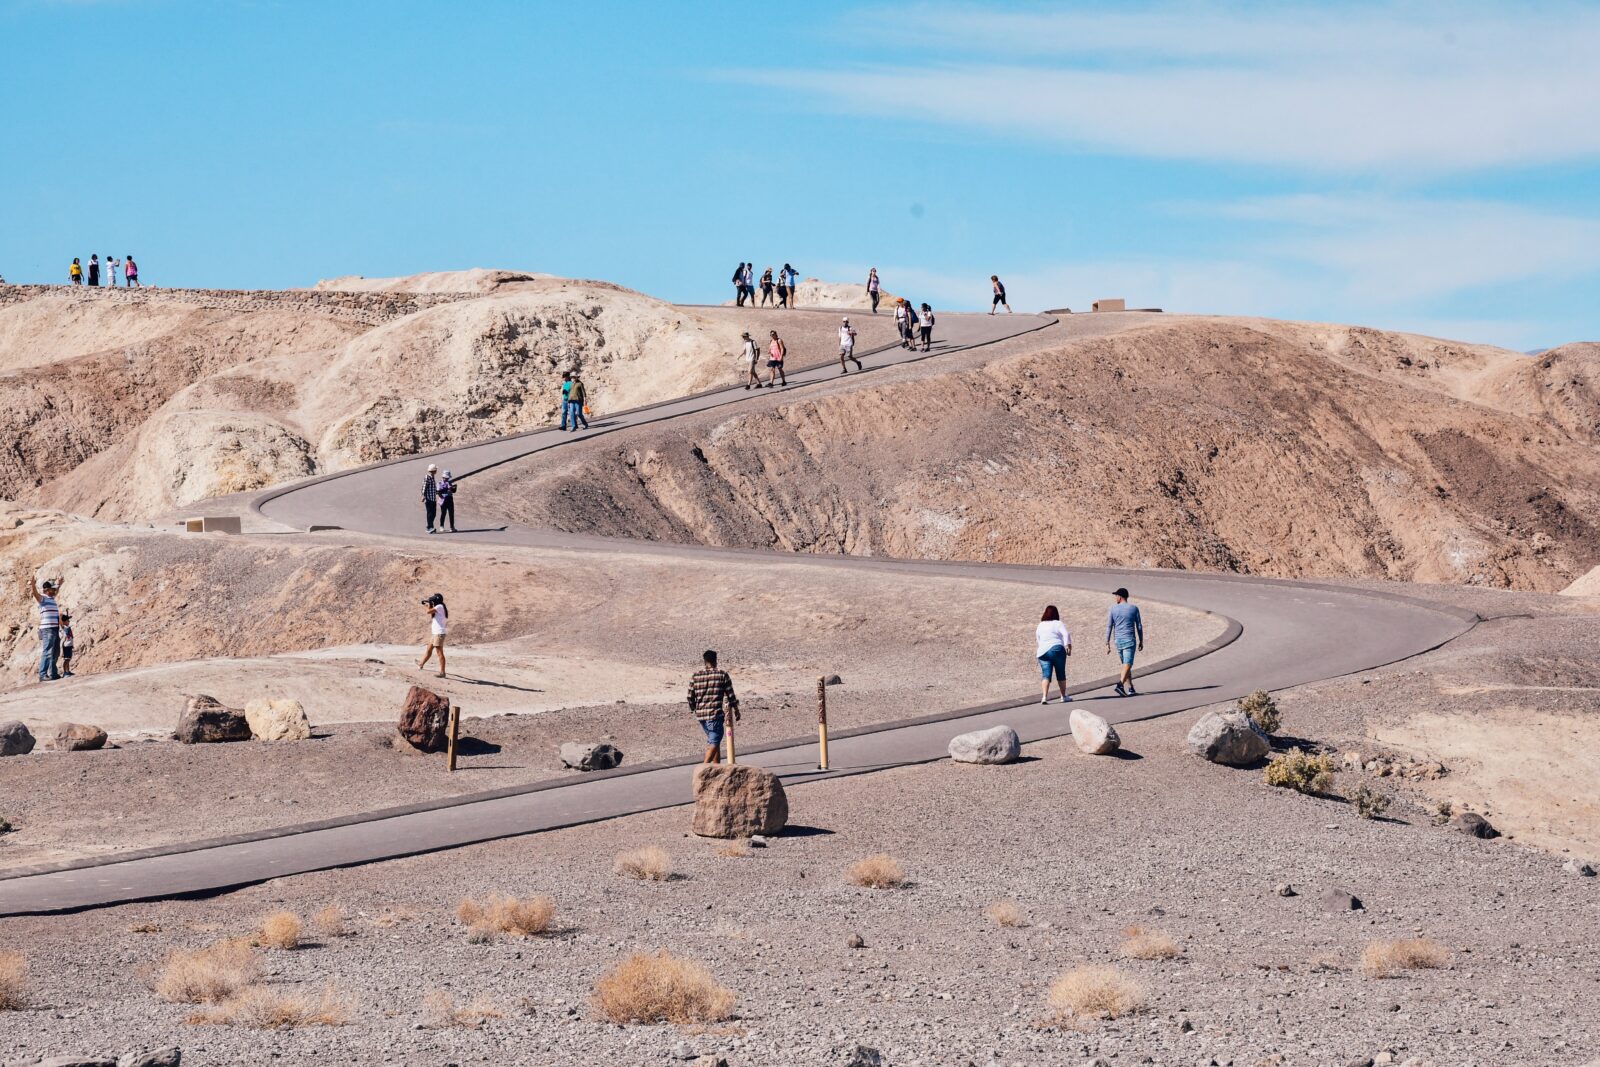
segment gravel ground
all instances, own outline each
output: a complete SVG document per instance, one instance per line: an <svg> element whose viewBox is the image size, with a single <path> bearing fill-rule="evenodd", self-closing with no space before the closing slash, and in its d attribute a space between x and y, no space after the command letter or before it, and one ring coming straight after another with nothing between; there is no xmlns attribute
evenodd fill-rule
<svg viewBox="0 0 1600 1067"><path fill-rule="evenodd" d="M1181 738L1199 712L1122 728L1128 759L1082 757L1068 741L1030 745L1020 765L986 768L939 763L793 789L791 831L745 856L723 856L724 844L688 838L683 809L365 867L300 876L205 900L133 905L78 915L0 920L0 942L30 957L35 1007L2 1017L12 1057L177 1043L189 1064L572 1062L666 1064L677 1052L716 1053L733 1065L844 1064L857 1043L879 1048L889 1064L1077 1064L1102 1056L1109 1064L1351 1064L1382 1057L1441 1065L1581 1065L1600 1055L1600 965L1593 954L1600 881L1563 871L1562 857L1507 840L1482 841L1430 823L1425 791L1400 785L1387 819L1362 821L1346 803L1266 788L1257 771L1220 769L1187 754ZM330 903L348 911L355 935L267 956L269 984L313 991L330 982L350 996L356 1015L346 1027L265 1031L184 1024L190 1009L157 1000L141 976L169 950L249 931L264 914L284 906L306 915ZM1545 619L1499 622L1497 654L1459 656L1450 648L1396 668L1284 695L1288 732L1319 742L1361 737L1392 714L1391 696L1448 711L1455 698L1414 685L1417 673L1469 672L1477 684L1496 684L1512 651L1524 664L1594 646L1592 630L1577 629L1551 654ZM703 961L738 997L735 1019L716 1027L618 1027L598 1021L588 999L595 979L629 952L659 947ZM1115 1021L1051 1025L1046 990L1057 975L1084 962L1115 964L1145 989L1145 1010ZM452 911L461 897L497 890L555 897L560 932L548 939L469 944ZM1365 978L1354 965L1372 940L1428 936L1451 951L1449 966L1388 979ZM422 999L433 989L496 1004L505 1014L475 1029L429 1029ZM680 877L667 883L638 883L611 873L617 851L650 843L668 848ZM874 891L847 885L842 871L857 858L880 851L896 855L912 881L907 889ZM1117 960L1126 928L1164 929L1182 950L1171 960ZM1000 929L982 911L995 901L1015 900L1028 925ZM1360 898L1362 909L1326 912L1320 895L1335 888Z"/></svg>

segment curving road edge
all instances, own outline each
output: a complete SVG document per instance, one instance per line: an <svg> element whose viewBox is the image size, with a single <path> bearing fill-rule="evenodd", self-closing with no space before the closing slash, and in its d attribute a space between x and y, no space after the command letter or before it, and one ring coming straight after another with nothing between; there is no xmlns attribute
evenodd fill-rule
<svg viewBox="0 0 1600 1067"><path fill-rule="evenodd" d="M1077 684L1068 691L1113 723L1143 720L1232 699L1256 688L1275 690L1382 666L1430 651L1470 630L1480 619L1474 612L1391 593L1319 583L1173 571L935 562L720 549L587 537L500 524L465 513L463 540L599 552L650 552L685 558L756 557L774 566L847 568L1096 591L1127 584L1138 599L1176 604L1221 616L1224 632L1206 644L1140 669L1141 695L1123 700L1107 694L1112 675ZM687 804L695 759L663 761L251 833L0 873L0 916L54 912L225 890L291 874L363 864ZM730 386L614 414L581 435L539 430L324 476L263 492L251 500L252 510L287 527L325 526L391 536L408 527L419 536L413 498L425 464L446 455L467 477L568 444L771 395ZM1006 723L1028 743L1068 734L1067 707L1006 701L832 734L829 772L816 769L814 736L742 750L740 759L772 769L790 786L941 759L951 734ZM1060 325L1050 316L945 315L946 340L928 355L886 347L861 353L873 361L868 371L971 349ZM832 363L791 374L793 392L836 381Z"/></svg>

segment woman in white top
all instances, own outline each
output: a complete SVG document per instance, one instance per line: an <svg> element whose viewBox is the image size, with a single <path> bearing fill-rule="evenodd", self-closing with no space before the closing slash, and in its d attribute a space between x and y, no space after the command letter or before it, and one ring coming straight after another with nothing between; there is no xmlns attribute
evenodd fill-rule
<svg viewBox="0 0 1600 1067"><path fill-rule="evenodd" d="M1047 605L1036 628L1036 652L1042 675L1041 705L1049 703L1049 691L1052 674L1057 680L1062 702L1069 702L1072 698L1066 691L1066 658L1071 655L1072 645L1070 633L1060 620L1058 609L1053 605Z"/></svg>
<svg viewBox="0 0 1600 1067"><path fill-rule="evenodd" d="M439 659L437 677L445 678L446 666L445 646L448 627L448 612L443 595L436 593L424 599L422 603L430 618L430 640L426 647L424 656L419 664L419 670L424 668L436 651Z"/></svg>

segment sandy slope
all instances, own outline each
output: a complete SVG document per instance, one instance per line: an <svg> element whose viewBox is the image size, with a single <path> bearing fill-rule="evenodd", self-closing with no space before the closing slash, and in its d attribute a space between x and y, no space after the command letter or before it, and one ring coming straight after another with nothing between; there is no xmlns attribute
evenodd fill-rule
<svg viewBox="0 0 1600 1067"><path fill-rule="evenodd" d="M1586 385L1600 362L1600 347L1569 346L1537 361L1502 350L1369 330L1254 320L1146 317L1144 327L1111 336L1064 336L1094 316L1075 316L1062 326L964 357L896 369L859 388L715 413L587 447L533 470L505 467L484 490L508 501L512 517L565 529L717 544L942 558L1219 569L1278 575L1354 575L1556 590L1600 561L1600 457L1588 425L1597 411Z"/></svg>

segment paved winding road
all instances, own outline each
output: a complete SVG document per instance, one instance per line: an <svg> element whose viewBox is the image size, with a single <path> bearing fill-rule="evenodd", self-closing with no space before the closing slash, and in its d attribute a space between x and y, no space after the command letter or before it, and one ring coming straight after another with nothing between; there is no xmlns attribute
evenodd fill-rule
<svg viewBox="0 0 1600 1067"><path fill-rule="evenodd" d="M1115 723L1155 717L1237 697L1254 688L1278 689L1380 666L1437 647L1471 628L1478 618L1469 612L1380 592L1321 584L1196 573L906 561L716 549L581 537L506 525L463 514L474 531L451 537L492 543L707 557L732 554L762 558L774 566L823 567L964 577L1099 591L1125 584L1140 598L1212 611L1228 622L1218 640L1160 663L1141 665L1141 696L1121 700L1106 694L1110 676L1072 687L1090 707ZM684 761L639 766L260 833L0 874L0 916L74 909L224 889L291 874L370 862L684 804L688 801L693 763ZM437 462L467 476L579 440L765 396L735 386L604 418L585 434L539 431L315 479L263 493L253 503L263 515L292 528L323 524L369 533L423 532L416 497L426 463ZM1004 722L1030 742L1067 733L1067 707L1029 702L992 705L834 735L829 773L818 772L814 736L740 753L740 759L774 769L790 785L940 759L952 734ZM1081 316L1062 321L1033 316L944 315L940 321L947 340L927 359L1042 329L1065 339L1138 323L1142 317ZM835 363L791 375L788 393L849 386L861 377L853 373L840 384ZM869 371L920 357L892 347L865 355Z"/></svg>

